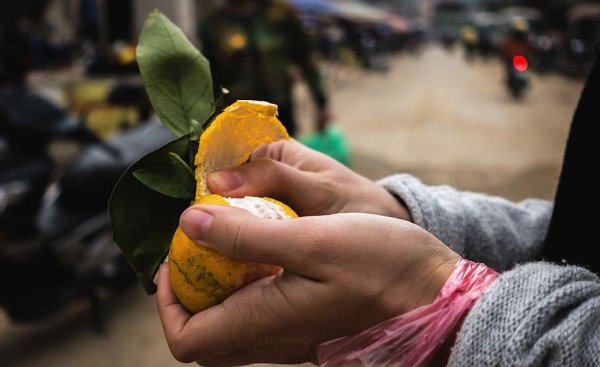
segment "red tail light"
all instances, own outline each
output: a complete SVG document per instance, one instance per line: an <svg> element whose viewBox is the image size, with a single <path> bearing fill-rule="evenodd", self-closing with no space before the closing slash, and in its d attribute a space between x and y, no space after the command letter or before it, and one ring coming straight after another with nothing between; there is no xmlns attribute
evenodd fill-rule
<svg viewBox="0 0 600 367"><path fill-rule="evenodd" d="M523 72L527 71L528 67L528 63L527 59L523 56L522 55L518 55L513 58L513 65L515 69L521 72Z"/></svg>

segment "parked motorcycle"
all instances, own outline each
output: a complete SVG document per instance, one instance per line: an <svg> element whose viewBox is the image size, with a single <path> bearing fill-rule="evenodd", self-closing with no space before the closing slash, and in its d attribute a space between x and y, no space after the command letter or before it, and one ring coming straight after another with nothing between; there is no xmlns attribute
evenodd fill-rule
<svg viewBox="0 0 600 367"><path fill-rule="evenodd" d="M508 63L507 68L507 87L512 97L516 100L521 99L525 90L529 85L528 63L527 58L521 55L513 56L512 62Z"/></svg>
<svg viewBox="0 0 600 367"><path fill-rule="evenodd" d="M133 273L114 243L106 207L113 186L125 169L138 158L172 139L172 134L159 124L147 123L103 143L80 123L43 98L23 89L0 90L0 305L14 322L28 322L42 319L76 300L88 300L91 305L93 325L98 330L103 329L100 294L103 289L115 290L123 285L134 281ZM65 168L54 161L47 151L48 144L58 139L78 142L81 151Z"/></svg>
<svg viewBox="0 0 600 367"><path fill-rule="evenodd" d="M565 46L561 60L561 66L566 75L574 77L586 77L589 73L593 65L595 57L595 40L593 41L586 40L575 38L571 38Z"/></svg>
<svg viewBox="0 0 600 367"><path fill-rule="evenodd" d="M542 34L543 35L535 35L531 36L532 52L531 68L542 74L556 70L558 66L558 64L560 49L558 40L554 37Z"/></svg>

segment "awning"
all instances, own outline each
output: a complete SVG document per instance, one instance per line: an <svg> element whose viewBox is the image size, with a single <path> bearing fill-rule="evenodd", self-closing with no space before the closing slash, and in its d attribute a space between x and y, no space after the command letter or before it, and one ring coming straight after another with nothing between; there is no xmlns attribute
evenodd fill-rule
<svg viewBox="0 0 600 367"><path fill-rule="evenodd" d="M499 12L501 15L507 19L511 19L515 17L519 17L524 18L528 20L542 20L542 13L538 10L534 8L528 7L513 6L515 7L509 7L504 9Z"/></svg>
<svg viewBox="0 0 600 367"><path fill-rule="evenodd" d="M394 14L389 14L388 17L387 22L391 29L396 32L401 33L407 33L410 29L410 25L408 21L402 17L399 16Z"/></svg>
<svg viewBox="0 0 600 367"><path fill-rule="evenodd" d="M380 23L387 23L388 13L365 2L359 1L334 1L338 11L338 15L353 20L358 21Z"/></svg>
<svg viewBox="0 0 600 367"><path fill-rule="evenodd" d="M321 14L334 16L352 21L373 23L390 24L390 17L389 13L363 1L357 0L348 1L346 0L288 0L291 5L306 16L318 15ZM398 29L398 31L404 31L408 28L406 22L403 18L397 17L392 20L390 26Z"/></svg>
<svg viewBox="0 0 600 367"><path fill-rule="evenodd" d="M325 14L332 15L337 14L337 7L328 0L289 0L292 6L296 8L299 12L307 12L321 14Z"/></svg>
<svg viewBox="0 0 600 367"><path fill-rule="evenodd" d="M600 4L592 3L583 3L575 5L569 10L568 14L569 20L574 21L585 18L600 18Z"/></svg>

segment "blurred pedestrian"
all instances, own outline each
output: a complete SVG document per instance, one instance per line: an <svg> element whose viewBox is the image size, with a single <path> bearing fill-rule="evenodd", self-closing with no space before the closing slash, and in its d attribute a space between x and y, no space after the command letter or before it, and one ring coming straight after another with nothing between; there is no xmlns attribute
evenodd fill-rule
<svg viewBox="0 0 600 367"><path fill-rule="evenodd" d="M210 61L215 85L225 87L230 93L224 97L226 105L238 99L265 100L279 105L279 118L292 136L296 131L292 93L293 81L292 67L297 67L307 83L318 108L316 119L316 128L322 130L328 121L329 115L323 81L313 57L313 52L310 39L304 31L294 10L286 3L270 0L227 0L224 5L202 23L199 32L204 54Z"/></svg>
<svg viewBox="0 0 600 367"><path fill-rule="evenodd" d="M317 36L317 46L320 56L331 63L336 63L339 59L339 51L344 39L344 32L338 25L334 19L329 17L322 17L319 28L319 33Z"/></svg>
<svg viewBox="0 0 600 367"><path fill-rule="evenodd" d="M464 47L465 47L465 57L467 61L473 61L478 46L479 40L479 34L477 28L471 25L467 25L461 28L461 35Z"/></svg>

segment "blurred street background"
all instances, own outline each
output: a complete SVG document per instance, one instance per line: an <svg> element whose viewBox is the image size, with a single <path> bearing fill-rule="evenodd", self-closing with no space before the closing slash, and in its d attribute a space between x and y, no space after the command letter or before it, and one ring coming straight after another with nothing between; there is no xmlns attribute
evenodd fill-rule
<svg viewBox="0 0 600 367"><path fill-rule="evenodd" d="M144 18L156 7L170 17L200 47L204 46L201 28L226 1L190 0L10 0L0 4L0 350L0 367L141 366L177 366L164 340L154 302L132 279L113 242L106 216L106 202L116 179L131 162L171 138L159 128L145 95L135 60L135 46ZM448 184L462 189L500 195L515 201L531 197L553 199L570 123L588 71L594 59L594 46L600 35L600 3L587 1L487 0L444 1L391 0L369 1L290 0L285 3L296 10L306 39L310 40L309 59L317 68L321 84L319 91L309 78L292 65L285 69L292 81L290 119L297 121L296 137L303 140L328 136L344 146L341 158L356 171L374 180L396 173L411 173L429 184Z"/></svg>

